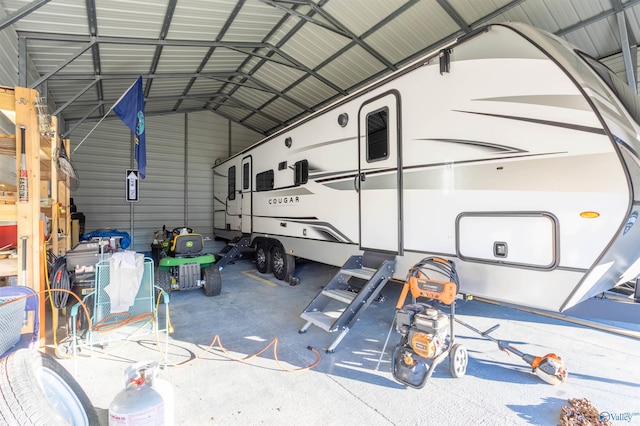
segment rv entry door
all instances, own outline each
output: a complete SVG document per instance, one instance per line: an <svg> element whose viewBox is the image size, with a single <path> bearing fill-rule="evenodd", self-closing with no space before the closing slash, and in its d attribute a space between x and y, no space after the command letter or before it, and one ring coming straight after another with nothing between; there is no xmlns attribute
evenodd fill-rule
<svg viewBox="0 0 640 426"><path fill-rule="evenodd" d="M360 248L364 250L379 250L401 254L400 197L401 190L399 148L399 100L397 92L388 92L363 104L359 113L359 173L355 179L354 185L359 194Z"/></svg>
<svg viewBox="0 0 640 426"><path fill-rule="evenodd" d="M242 159L241 174L242 178L241 191L241 229L242 233L252 233L252 193L253 195L252 186L253 182L252 175L252 156L248 156Z"/></svg>

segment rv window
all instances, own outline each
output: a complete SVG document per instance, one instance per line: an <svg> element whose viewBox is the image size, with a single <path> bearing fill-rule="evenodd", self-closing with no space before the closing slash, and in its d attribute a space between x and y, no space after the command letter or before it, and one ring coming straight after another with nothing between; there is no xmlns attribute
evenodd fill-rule
<svg viewBox="0 0 640 426"><path fill-rule="evenodd" d="M308 180L308 160L302 160L295 163L294 168L295 172L294 179L294 184L298 186L299 185L306 184Z"/></svg>
<svg viewBox="0 0 640 426"><path fill-rule="evenodd" d="M388 158L389 152L388 146L389 142L388 131L388 108L385 107L367 114L367 162L376 161Z"/></svg>
<svg viewBox="0 0 640 426"><path fill-rule="evenodd" d="M263 172L256 175L256 191L265 191L270 190L274 188L274 170L269 170L264 172Z"/></svg>
<svg viewBox="0 0 640 426"><path fill-rule="evenodd" d="M243 189L245 190L250 189L250 164L248 163L244 163L243 166Z"/></svg>
<svg viewBox="0 0 640 426"><path fill-rule="evenodd" d="M235 166L231 166L228 170L228 200L235 200L236 196L235 184L236 178L236 168Z"/></svg>

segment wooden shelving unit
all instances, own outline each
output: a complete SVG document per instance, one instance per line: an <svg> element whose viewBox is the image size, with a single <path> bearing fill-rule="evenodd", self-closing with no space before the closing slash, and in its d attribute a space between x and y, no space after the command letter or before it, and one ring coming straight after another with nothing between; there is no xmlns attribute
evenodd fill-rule
<svg viewBox="0 0 640 426"><path fill-rule="evenodd" d="M15 123L15 135L0 135L0 156L14 158L16 177L13 182L0 181L4 194L0 198L0 222L17 224L17 256L0 260L0 276L16 276L18 285L25 285L39 292L45 291L46 251L50 250L57 255L63 255L71 248L70 229L69 196L68 184L58 176L56 164L56 148L60 145L56 118L50 116L46 104L36 90L18 87L12 88L0 87L0 110ZM25 154L27 174L28 200L20 202L18 192L18 179L20 175L22 136L22 127L24 127ZM45 295L40 295L40 346L44 346L45 324ZM51 231L46 233L47 223L51 223Z"/></svg>

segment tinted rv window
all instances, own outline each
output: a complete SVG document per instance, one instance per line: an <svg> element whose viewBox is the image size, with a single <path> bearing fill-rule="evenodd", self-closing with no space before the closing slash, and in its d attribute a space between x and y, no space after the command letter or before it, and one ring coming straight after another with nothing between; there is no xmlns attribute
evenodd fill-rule
<svg viewBox="0 0 640 426"><path fill-rule="evenodd" d="M250 188L250 165L249 163L245 163L244 165L243 163L243 189L246 190Z"/></svg>
<svg viewBox="0 0 640 426"><path fill-rule="evenodd" d="M265 191L273 189L274 185L274 173L272 169L267 171L263 172L256 175L256 191Z"/></svg>
<svg viewBox="0 0 640 426"><path fill-rule="evenodd" d="M302 160L295 163L294 168L295 172L294 179L294 184L299 185L306 184L308 180L308 160Z"/></svg>
<svg viewBox="0 0 640 426"><path fill-rule="evenodd" d="M235 200L236 196L235 186L236 176L236 168L237 167L233 166L228 169L228 200Z"/></svg>
<svg viewBox="0 0 640 426"><path fill-rule="evenodd" d="M372 112L367 115L367 161L373 161L382 160L388 157L389 153L388 120L388 109L386 107Z"/></svg>

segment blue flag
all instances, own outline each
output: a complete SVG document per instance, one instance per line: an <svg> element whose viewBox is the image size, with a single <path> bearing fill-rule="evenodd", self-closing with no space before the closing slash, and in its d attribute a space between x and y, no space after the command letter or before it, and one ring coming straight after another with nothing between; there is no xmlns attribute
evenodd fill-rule
<svg viewBox="0 0 640 426"><path fill-rule="evenodd" d="M145 128L144 105L144 98L142 84L142 77L140 76L124 95L120 99L116 104L113 109L118 116L131 130L134 134L135 148L135 158L138 165L138 169L141 179L145 179L146 163L146 143Z"/></svg>

